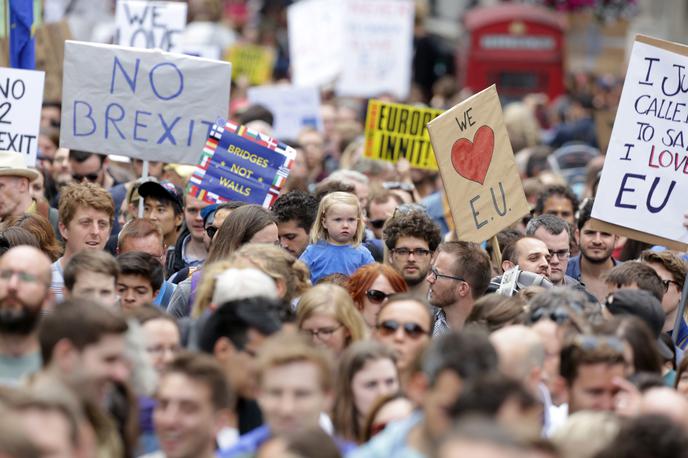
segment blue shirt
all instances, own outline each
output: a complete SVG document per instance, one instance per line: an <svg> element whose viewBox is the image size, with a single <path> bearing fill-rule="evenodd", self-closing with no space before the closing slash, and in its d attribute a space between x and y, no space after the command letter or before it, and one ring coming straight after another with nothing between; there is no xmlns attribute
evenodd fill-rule
<svg viewBox="0 0 688 458"><path fill-rule="evenodd" d="M158 306L161 310L165 311L176 288L176 285L168 281L164 281L158 293L153 302L153 305Z"/></svg>
<svg viewBox="0 0 688 458"><path fill-rule="evenodd" d="M225 450L221 450L218 454L218 458L229 458L247 455L251 456L257 452L262 445L272 437L271 431L266 424L241 436L236 444L230 448ZM356 448L355 444L333 437L338 448L343 455L351 452Z"/></svg>
<svg viewBox="0 0 688 458"><path fill-rule="evenodd" d="M347 275L353 274L358 268L375 262L371 254L368 249L361 245L354 247L350 245L334 245L324 241L319 241L318 243L309 245L302 254L299 259L305 263L310 270L312 283L315 284L319 279L335 273L341 273Z"/></svg>
<svg viewBox="0 0 688 458"><path fill-rule="evenodd" d="M423 420L422 412L416 411L407 418L390 424L381 432L375 436L368 442L352 452L346 455L346 458L422 458L426 456L408 445L408 435L415 426Z"/></svg>
<svg viewBox="0 0 688 458"><path fill-rule="evenodd" d="M581 278L582 273L581 270L581 255L578 255L570 258L567 268L566 275L582 283ZM621 262L611 258L614 266L620 264Z"/></svg>

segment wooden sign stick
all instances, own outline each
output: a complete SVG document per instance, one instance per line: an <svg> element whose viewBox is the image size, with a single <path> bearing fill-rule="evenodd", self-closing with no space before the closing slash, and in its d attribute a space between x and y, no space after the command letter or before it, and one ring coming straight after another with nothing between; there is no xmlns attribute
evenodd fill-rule
<svg viewBox="0 0 688 458"><path fill-rule="evenodd" d="M496 268L501 271L502 257L501 251L499 245L496 235L490 238L490 243L492 247L492 255L493 259L492 260Z"/></svg>

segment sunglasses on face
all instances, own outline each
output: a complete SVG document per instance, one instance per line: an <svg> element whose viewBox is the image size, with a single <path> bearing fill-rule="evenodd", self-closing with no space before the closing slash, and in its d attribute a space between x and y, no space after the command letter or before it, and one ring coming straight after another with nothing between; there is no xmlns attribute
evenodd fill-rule
<svg viewBox="0 0 688 458"><path fill-rule="evenodd" d="M544 318L546 318L556 323L557 325L561 325L567 322L571 319L569 312L565 309L561 307L558 307L553 310L546 307L542 307L537 309L531 314L530 319L530 323L535 323L539 321Z"/></svg>
<svg viewBox="0 0 688 458"><path fill-rule="evenodd" d="M99 176L99 173L95 172L97 173L92 173L83 175L74 173L72 175L73 179L77 182L81 182L85 180L89 181L90 182L96 182Z"/></svg>
<svg viewBox="0 0 688 458"><path fill-rule="evenodd" d="M369 222L372 227L376 229L382 229L386 221L386 219L380 219L378 220L370 220Z"/></svg>
<svg viewBox="0 0 688 458"><path fill-rule="evenodd" d="M395 334L399 328L402 328L405 334L412 339L417 339L429 333L423 327L416 323L411 322L401 323L395 320L385 320L377 325L377 329L381 336L386 337Z"/></svg>
<svg viewBox="0 0 688 458"><path fill-rule="evenodd" d="M380 304L387 300L391 295L378 290L371 289L366 292L366 297L372 302L376 304Z"/></svg>
<svg viewBox="0 0 688 458"><path fill-rule="evenodd" d="M206 233L211 240L213 239L218 230L218 228L213 226L209 226L205 228Z"/></svg>

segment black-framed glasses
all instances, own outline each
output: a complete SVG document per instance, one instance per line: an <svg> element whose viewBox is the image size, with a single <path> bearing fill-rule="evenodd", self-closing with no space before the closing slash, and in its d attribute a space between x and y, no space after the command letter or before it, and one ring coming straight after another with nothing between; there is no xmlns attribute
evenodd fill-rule
<svg viewBox="0 0 688 458"><path fill-rule="evenodd" d="M330 327L325 327L313 329L302 329L302 332L308 334L313 338L317 338L322 341L326 341L330 339L336 331L344 326L340 323L339 325Z"/></svg>
<svg viewBox="0 0 688 458"><path fill-rule="evenodd" d="M417 323L411 322L402 323L396 320L385 320L376 325L376 327L380 335L385 336L389 336L396 333L398 329L402 328L405 334L412 339L417 339L430 333Z"/></svg>
<svg viewBox="0 0 688 458"><path fill-rule="evenodd" d="M384 225L387 220L385 219L380 219L376 220L369 220L370 225L374 228L376 229L380 229L383 228Z"/></svg>
<svg viewBox="0 0 688 458"><path fill-rule="evenodd" d="M667 279L661 280L664 287L665 292L668 291L669 287L672 283L676 285L677 289L681 289L679 283L673 280Z"/></svg>
<svg viewBox="0 0 688 458"><path fill-rule="evenodd" d="M550 257L552 258L556 257L561 260L569 258L571 252L567 249L563 249L561 250L549 250Z"/></svg>
<svg viewBox="0 0 688 458"><path fill-rule="evenodd" d="M428 256L432 253L430 250L419 248L413 249L403 248L395 248L391 250L392 254L399 257L403 258L407 258L411 255L418 258L424 258Z"/></svg>
<svg viewBox="0 0 688 458"><path fill-rule="evenodd" d="M211 240L213 239L218 230L218 228L212 225L205 228L206 233Z"/></svg>
<svg viewBox="0 0 688 458"><path fill-rule="evenodd" d="M430 268L430 275L436 279L439 278L445 278L457 281L465 281L464 277L459 276L455 276L443 274L439 273L435 267L434 266Z"/></svg>
<svg viewBox="0 0 688 458"><path fill-rule="evenodd" d="M372 302L376 304L380 304L387 300L391 295L378 290L373 289L369 289L371 290L366 291L366 297Z"/></svg>
<svg viewBox="0 0 688 458"><path fill-rule="evenodd" d="M99 172L94 173L86 174L83 175L75 173L72 173L72 178L77 182L81 182L85 180L89 182L93 183L97 181L99 176Z"/></svg>

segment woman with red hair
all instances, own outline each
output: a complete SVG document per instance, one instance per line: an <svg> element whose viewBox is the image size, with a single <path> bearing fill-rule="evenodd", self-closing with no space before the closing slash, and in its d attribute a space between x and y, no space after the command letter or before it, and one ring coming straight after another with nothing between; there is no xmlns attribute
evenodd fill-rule
<svg viewBox="0 0 688 458"><path fill-rule="evenodd" d="M349 280L348 289L356 307L361 313L366 323L371 330L375 327L377 317L382 305L391 295L404 292L408 289L405 280L395 270L386 265L378 263L372 263L364 266L355 271L351 276Z"/></svg>

